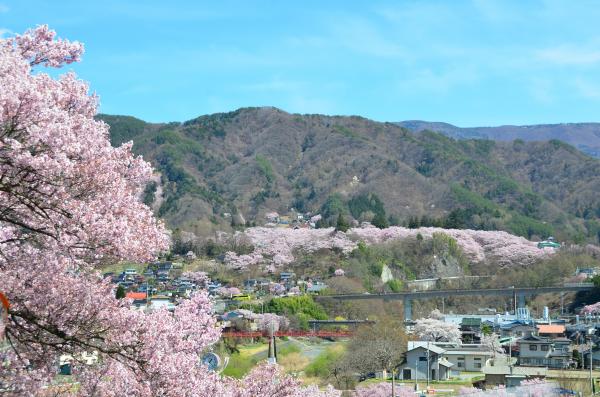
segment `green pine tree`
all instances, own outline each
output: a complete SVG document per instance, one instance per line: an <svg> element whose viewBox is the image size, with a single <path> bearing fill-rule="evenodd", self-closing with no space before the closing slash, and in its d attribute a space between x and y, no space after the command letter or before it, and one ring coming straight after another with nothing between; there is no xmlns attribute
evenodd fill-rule
<svg viewBox="0 0 600 397"><path fill-rule="evenodd" d="M348 222L341 213L339 213L335 230L338 231L346 232L349 228L350 226Z"/></svg>
<svg viewBox="0 0 600 397"><path fill-rule="evenodd" d="M117 299L121 299L125 298L126 294L125 288L121 285L120 284L117 288L116 293L116 295L115 295Z"/></svg>
<svg viewBox="0 0 600 397"><path fill-rule="evenodd" d="M372 224L378 228L382 229L386 228L390 225L389 224L385 216L385 213L381 213L376 214L372 221Z"/></svg>

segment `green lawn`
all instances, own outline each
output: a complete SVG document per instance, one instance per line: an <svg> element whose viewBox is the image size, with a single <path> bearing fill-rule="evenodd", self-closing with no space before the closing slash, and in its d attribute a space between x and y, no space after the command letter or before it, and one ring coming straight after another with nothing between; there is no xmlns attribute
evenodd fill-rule
<svg viewBox="0 0 600 397"><path fill-rule="evenodd" d="M268 344L264 343L256 343L239 347L239 353L235 353L230 356L228 365L223 372L224 375L233 377L240 378L247 374L250 370L260 362L266 360L268 355ZM277 347L278 349L278 358L281 358L289 354L299 352L300 348L294 344L284 341L278 341Z"/></svg>

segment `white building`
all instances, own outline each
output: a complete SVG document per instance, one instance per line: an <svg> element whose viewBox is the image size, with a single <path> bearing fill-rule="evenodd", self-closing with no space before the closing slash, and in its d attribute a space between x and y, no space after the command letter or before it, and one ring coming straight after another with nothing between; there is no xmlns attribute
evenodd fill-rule
<svg viewBox="0 0 600 397"><path fill-rule="evenodd" d="M408 345L405 362L399 368L399 373L402 380L415 380L415 375L420 379L427 379L428 375L430 380L444 380L449 378L452 374L457 374L461 371L481 372L485 366L487 360L494 355L487 347L477 344L463 344L442 342L410 341Z"/></svg>

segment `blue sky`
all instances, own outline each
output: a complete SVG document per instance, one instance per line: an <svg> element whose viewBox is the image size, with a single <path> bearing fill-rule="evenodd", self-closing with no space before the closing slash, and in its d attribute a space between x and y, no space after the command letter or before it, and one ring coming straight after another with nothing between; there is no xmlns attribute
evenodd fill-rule
<svg viewBox="0 0 600 397"><path fill-rule="evenodd" d="M113 114L128 114L150 121L182 121L203 114L233 110L245 106L275 106L294 113L355 114L381 121L416 119L448 122L461 126L600 121L600 3L581 1L317 1L112 1L70 1L0 0L0 32L5 36L42 23L48 24L62 37L84 42L87 50L82 62L72 67L101 97L101 111Z"/></svg>

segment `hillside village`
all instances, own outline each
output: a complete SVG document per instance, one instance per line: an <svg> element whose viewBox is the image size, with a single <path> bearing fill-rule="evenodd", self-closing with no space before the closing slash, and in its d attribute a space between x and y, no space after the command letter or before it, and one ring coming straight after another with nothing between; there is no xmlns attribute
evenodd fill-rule
<svg viewBox="0 0 600 397"><path fill-rule="evenodd" d="M405 321L406 329L409 339L403 347L403 359L394 369L394 379L400 385L426 384L424 391L444 390L444 384L467 384L478 388L515 387L525 380L544 379L585 388L588 371L592 367L594 384L597 376L595 370L600 364L600 349L595 347L600 340L600 313L555 313L551 316L547 306L540 318L534 318L527 307L522 307L515 302L516 311L498 312L493 308L483 307L475 314L442 313L436 309L428 318ZM207 289L213 300L213 307L225 337L239 340L281 338L285 339L287 335L308 339L322 337L335 341L351 338L353 330L361 321L349 326L344 324L353 323L339 317L311 319L304 323L283 321L274 335L264 328L263 319L266 307L270 310L270 301L306 296L312 301L328 294L327 280L307 279L292 272L283 271L258 278L246 278L239 284L227 283L185 270L197 259L191 252L175 261L152 262L142 269L126 268L121 273L111 272L103 274L113 282L115 291L123 289L122 296L129 301L133 310L153 311L165 309L172 311L179 302L198 290ZM600 268L578 268L571 279L582 285L590 285ZM428 327L447 327L433 338L420 339L414 332L422 321L430 321ZM288 217L273 217L268 218L271 227L296 227L304 220L299 217L290 222ZM365 377L391 380L391 374L384 371L356 375L356 382ZM412 291L435 289L437 284L413 282ZM62 373L70 373L68 361L63 357ZM344 270L338 269L333 277L344 278ZM279 312L284 319L287 313Z"/></svg>

